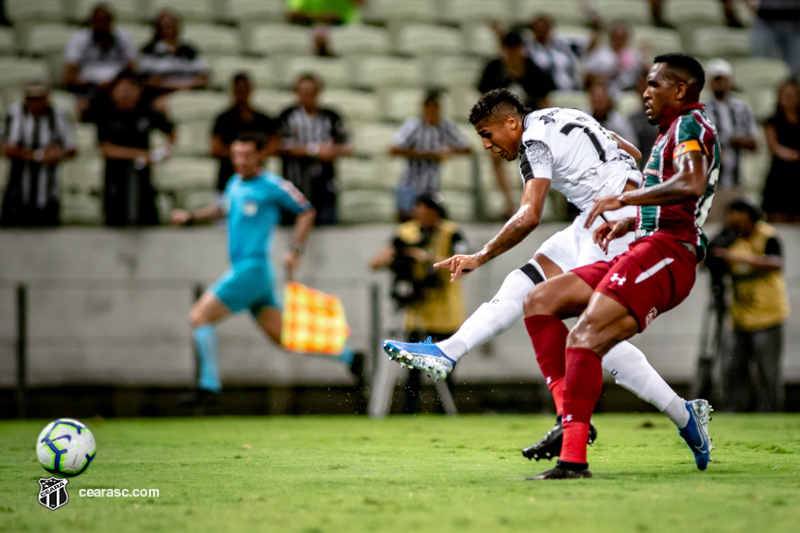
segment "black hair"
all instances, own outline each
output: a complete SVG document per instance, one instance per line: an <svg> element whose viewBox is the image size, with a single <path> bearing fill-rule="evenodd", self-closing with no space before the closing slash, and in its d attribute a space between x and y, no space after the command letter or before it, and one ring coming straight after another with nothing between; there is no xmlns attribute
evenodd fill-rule
<svg viewBox="0 0 800 533"><path fill-rule="evenodd" d="M234 141L244 143L254 143L258 152L264 148L266 141L264 134L260 132L246 131L241 132Z"/></svg>
<svg viewBox="0 0 800 533"><path fill-rule="evenodd" d="M514 48L523 46L524 42L522 36L519 32L511 30L507 32L503 37L501 42L502 46L510 48Z"/></svg>
<svg viewBox="0 0 800 533"><path fill-rule="evenodd" d="M426 91L423 101L423 105L427 105L429 103L440 103L443 93L442 89L436 88L431 88Z"/></svg>
<svg viewBox="0 0 800 533"><path fill-rule="evenodd" d="M756 222L761 219L762 213L760 208L747 198L737 198L730 203L728 207L728 211L746 212L750 218L752 222Z"/></svg>
<svg viewBox="0 0 800 533"><path fill-rule="evenodd" d="M477 103L471 109L468 120L470 124L475 125L490 116L501 113L506 114L525 115L528 111L520 98L509 90L504 88L499 88L490 91L481 96Z"/></svg>
<svg viewBox="0 0 800 533"><path fill-rule="evenodd" d="M423 193L417 196L415 203L421 203L432 209L437 210L442 218L447 218L446 204L445 203L444 196L439 192L435 192L433 193Z"/></svg>
<svg viewBox="0 0 800 533"><path fill-rule="evenodd" d="M694 96L698 97L704 86L705 82L705 73L703 67L696 58L687 54L674 52L655 56L653 63L664 63L668 65L670 69L678 72L690 86L694 84L696 87Z"/></svg>
<svg viewBox="0 0 800 533"><path fill-rule="evenodd" d="M126 68L119 72L112 82L111 85L112 88L116 86L119 83L124 80L129 80L140 87L144 87L143 78L130 68Z"/></svg>
<svg viewBox="0 0 800 533"><path fill-rule="evenodd" d="M311 81L316 85L318 92L322 91L323 87L323 82L321 78L316 74L312 72L304 72L299 75L296 80L294 85L294 89L297 90L297 88L302 81Z"/></svg>
<svg viewBox="0 0 800 533"><path fill-rule="evenodd" d="M247 72L243 71L239 71L232 76L231 80L231 84L235 84L241 81L245 81L249 83L251 83L250 75Z"/></svg>

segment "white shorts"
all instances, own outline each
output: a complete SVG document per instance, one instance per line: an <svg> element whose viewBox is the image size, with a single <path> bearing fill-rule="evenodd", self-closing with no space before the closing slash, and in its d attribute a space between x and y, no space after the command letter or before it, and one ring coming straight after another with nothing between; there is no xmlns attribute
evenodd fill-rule
<svg viewBox="0 0 800 533"><path fill-rule="evenodd" d="M583 228L586 218L586 213L581 213L569 227L555 234L542 244L536 252L544 255L552 261L564 272L599 261L609 261L614 257L628 250L629 244L634 240L635 232L631 232L620 238L612 240L609 244L608 254L604 253L597 244L593 243L593 231L604 222L599 216L590 229ZM609 221L636 216L637 212L636 206L626 206L621 209L604 214Z"/></svg>

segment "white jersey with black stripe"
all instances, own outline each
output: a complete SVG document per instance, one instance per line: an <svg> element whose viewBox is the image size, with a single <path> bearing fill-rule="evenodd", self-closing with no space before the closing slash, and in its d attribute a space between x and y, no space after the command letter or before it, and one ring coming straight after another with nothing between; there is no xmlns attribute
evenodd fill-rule
<svg viewBox="0 0 800 533"><path fill-rule="evenodd" d="M607 131L591 116L581 110L562 108L548 108L528 114L523 123L525 129L519 149L520 163L520 174L524 184L531 179L549 179L553 188L561 193L584 213L591 208L593 198L606 195L618 194L623 191L626 181L631 180L638 185L642 178L633 157L619 147Z"/></svg>

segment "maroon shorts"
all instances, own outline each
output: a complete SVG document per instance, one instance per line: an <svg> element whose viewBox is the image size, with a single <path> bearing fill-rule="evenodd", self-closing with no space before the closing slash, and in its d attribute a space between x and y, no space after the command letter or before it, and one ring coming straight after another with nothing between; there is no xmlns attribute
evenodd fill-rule
<svg viewBox="0 0 800 533"><path fill-rule="evenodd" d="M697 261L696 254L684 244L670 237L652 235L637 239L630 246L628 251L614 258L609 262L598 262L571 270L593 288L595 292L603 293L625 306L638 322L640 331L644 330L658 314L663 313L677 306L688 296L695 282Z"/></svg>

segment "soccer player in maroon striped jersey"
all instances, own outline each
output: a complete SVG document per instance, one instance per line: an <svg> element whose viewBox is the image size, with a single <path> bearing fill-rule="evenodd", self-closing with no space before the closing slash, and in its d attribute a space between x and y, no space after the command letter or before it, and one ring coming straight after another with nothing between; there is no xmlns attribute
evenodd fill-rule
<svg viewBox="0 0 800 533"><path fill-rule="evenodd" d="M530 479L566 479L591 477L586 452L591 415L602 389L601 358L616 344L644 330L656 316L673 308L685 299L694 284L696 265L704 256L707 240L701 229L709 208L719 170L720 150L715 128L704 114L699 99L705 76L701 66L692 56L674 53L657 56L648 76L648 87L644 94L646 112L651 123L659 125L660 131L644 173L645 180L639 189L597 199L586 221L587 227L605 212L614 211L628 205L638 205L638 217L603 223L594 231L594 240L605 250L611 240L635 230L637 238L626 252L607 262L600 262L578 268L533 287L525 302L525 322L538 358L551 361L550 366L557 368L555 379L564 379L563 419L564 437L560 459L555 467ZM711 409L705 399L686 402L690 422L678 431L693 451L698 469L705 470L710 459L711 446L706 427ZM570 332L561 321L576 314L580 317Z"/></svg>

